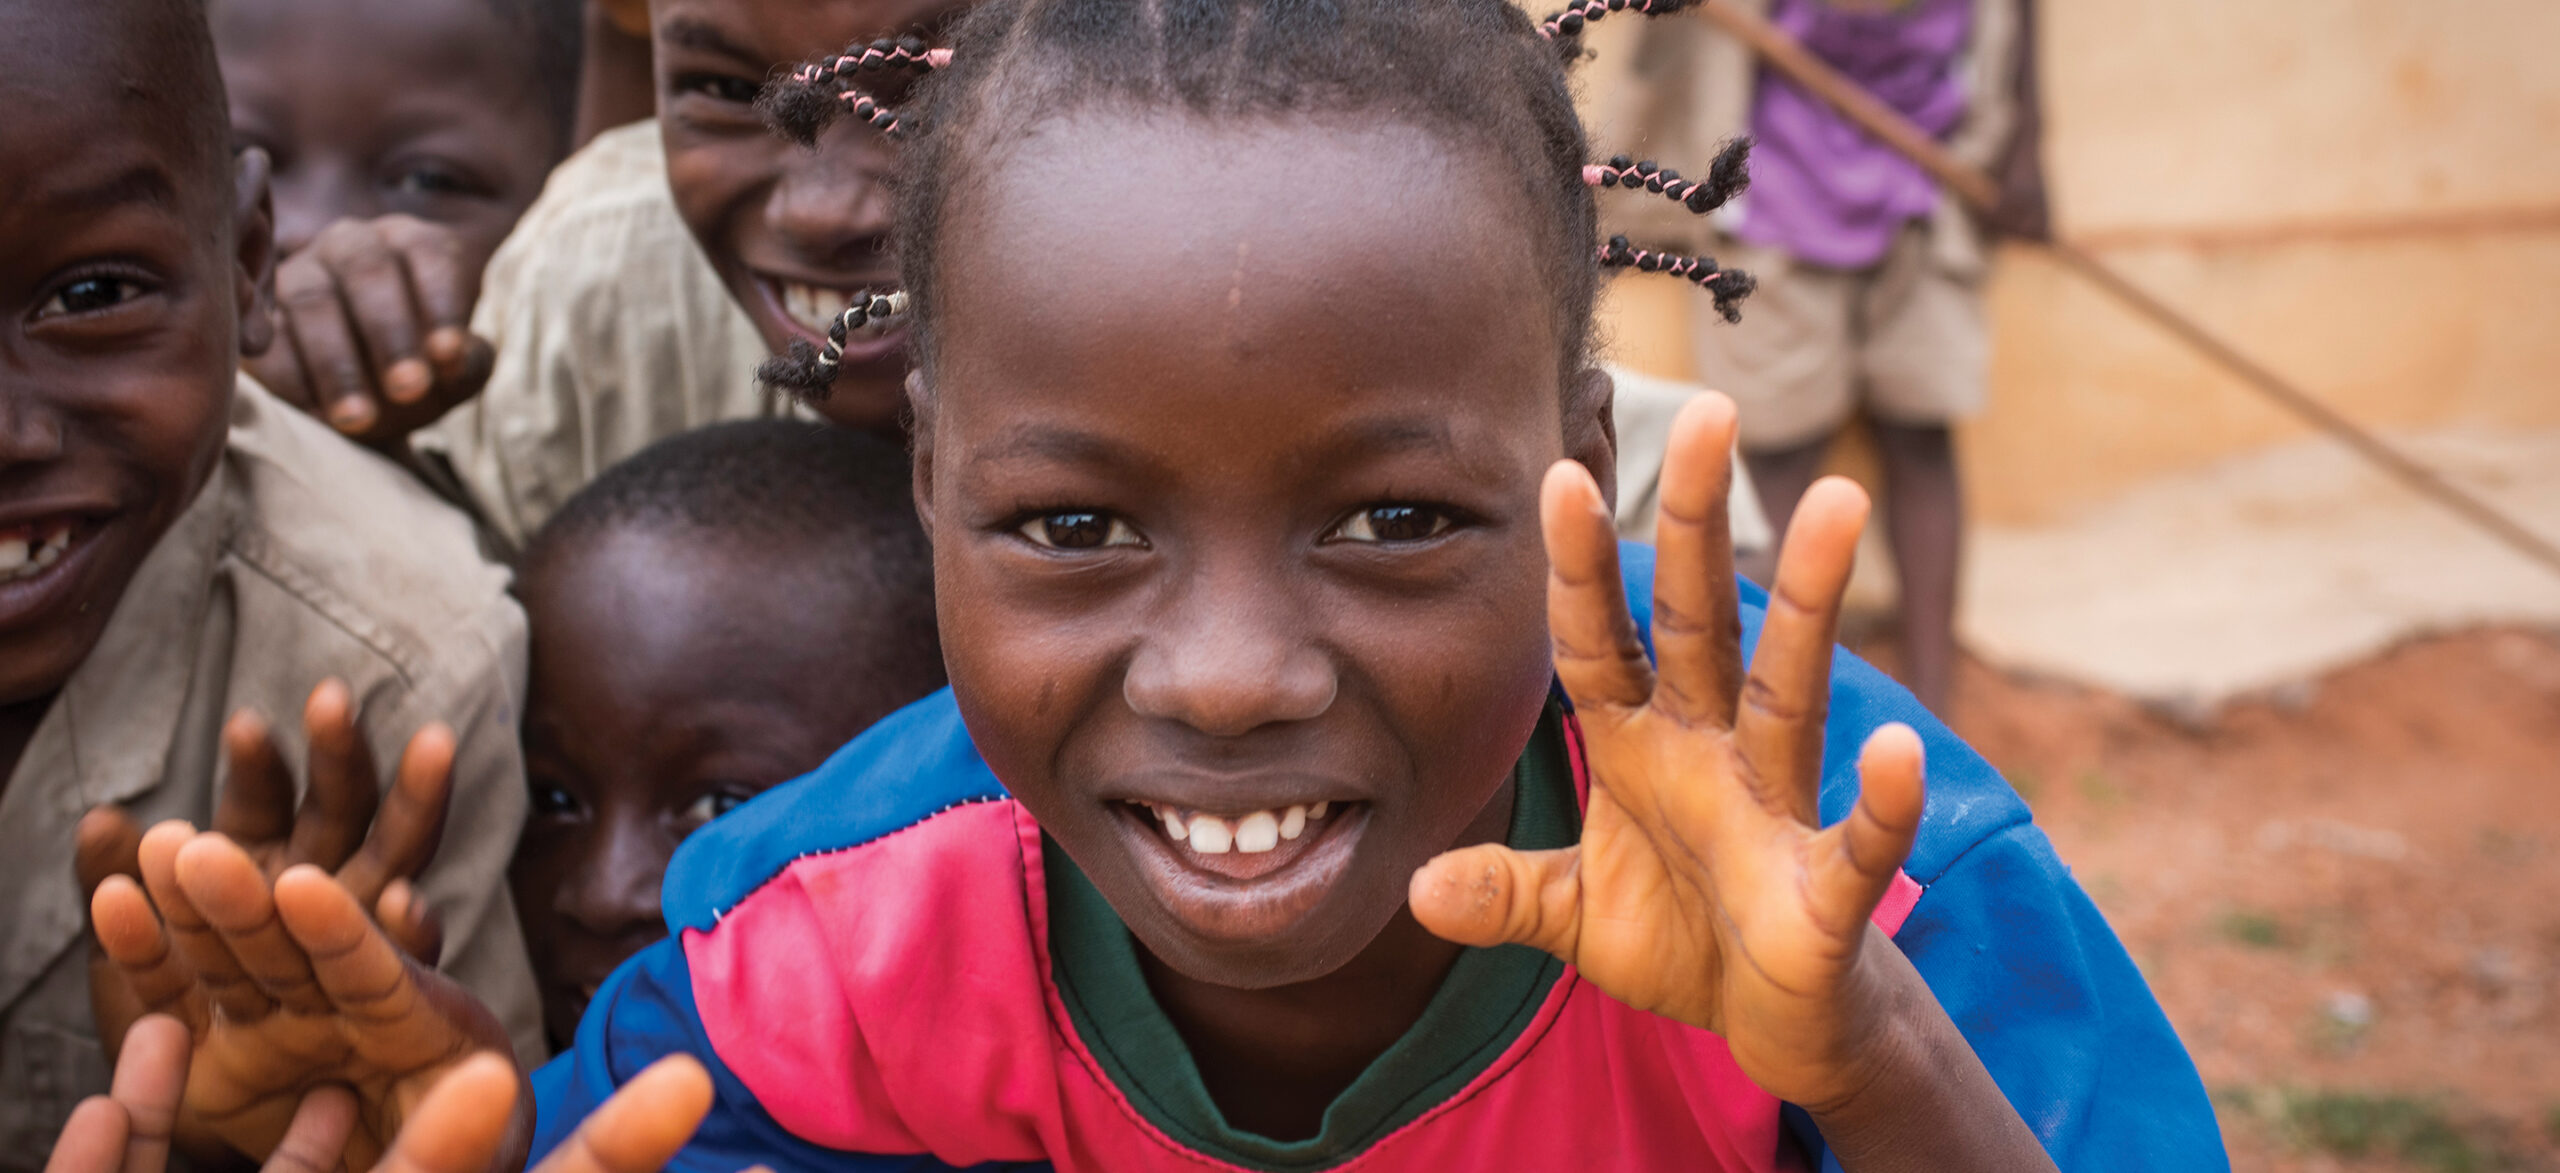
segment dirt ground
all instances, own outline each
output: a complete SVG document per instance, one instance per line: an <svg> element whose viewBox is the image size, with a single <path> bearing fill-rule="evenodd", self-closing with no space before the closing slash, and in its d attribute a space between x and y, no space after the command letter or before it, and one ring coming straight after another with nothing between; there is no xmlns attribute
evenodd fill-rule
<svg viewBox="0 0 2560 1173"><path fill-rule="evenodd" d="M2324 678L2210 712L2156 712L2107 694L1968 667L1953 708L1956 728L2007 773L2142 966L2213 1090L2236 1166L2246 1170L2560 1170L2560 632L2498 628L2414 641ZM1863 641L1890 667L1890 640Z"/></svg>

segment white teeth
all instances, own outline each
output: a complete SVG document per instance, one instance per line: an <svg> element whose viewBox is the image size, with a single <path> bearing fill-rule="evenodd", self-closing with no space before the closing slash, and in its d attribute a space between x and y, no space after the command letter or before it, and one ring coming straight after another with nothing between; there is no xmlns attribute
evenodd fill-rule
<svg viewBox="0 0 2560 1173"><path fill-rule="evenodd" d="M1234 840L1236 851L1247 854L1265 853L1275 849L1280 841L1280 821L1268 810L1248 814L1237 825Z"/></svg>
<svg viewBox="0 0 2560 1173"><path fill-rule="evenodd" d="M1188 827L1184 819L1170 807L1156 806L1155 810L1165 828L1168 837L1177 842L1187 841L1189 833Z"/></svg>
<svg viewBox="0 0 2560 1173"><path fill-rule="evenodd" d="M70 525L62 525L39 543L32 534L0 539L0 583L32 577L60 561L73 539Z"/></svg>
<svg viewBox="0 0 2560 1173"><path fill-rule="evenodd" d="M1279 821L1278 832L1281 839L1294 841L1303 834L1308 818L1308 808L1303 805L1293 805L1286 810Z"/></svg>
<svg viewBox="0 0 2560 1173"><path fill-rule="evenodd" d="M1192 849L1202 854L1214 855L1227 853L1234 844L1235 830L1226 821L1215 816L1199 815L1192 819L1190 825L1189 843Z"/></svg>
<svg viewBox="0 0 2560 1173"><path fill-rule="evenodd" d="M1309 808L1308 815L1309 819L1323 819L1329 811L1330 801L1319 801Z"/></svg>

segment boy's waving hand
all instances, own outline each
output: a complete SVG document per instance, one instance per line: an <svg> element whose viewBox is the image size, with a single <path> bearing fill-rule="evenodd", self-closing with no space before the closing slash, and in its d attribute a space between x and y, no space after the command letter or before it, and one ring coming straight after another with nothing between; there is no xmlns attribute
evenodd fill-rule
<svg viewBox="0 0 2560 1173"><path fill-rule="evenodd" d="M1742 1070L1774 1096L1807 1108L1849 1168L2049 1168L2041 1149L1897 947L1868 921L1910 850L1922 820L1921 741L1910 728L1888 724L1870 737L1861 760L1862 795L1844 822L1822 829L1818 811L1833 639L1867 499L1852 483L1832 478L1813 486L1789 526L1761 640L1746 676L1725 503L1734 421L1732 402L1712 394L1686 407L1675 426L1662 486L1653 640L1660 666L1647 658L1625 600L1609 513L1589 472L1568 461L1549 471L1542 496L1556 669L1587 739L1592 784L1578 847L1528 854L1489 844L1446 854L1418 871L1410 888L1414 914L1436 933L1466 945L1530 944L1573 964L1583 977L1623 1002L1723 1035Z"/></svg>
<svg viewBox="0 0 2560 1173"><path fill-rule="evenodd" d="M99 940L148 1009L178 1017L193 1038L192 1074L178 1123L190 1135L209 1135L253 1157L277 1151L306 1093L329 1083L351 1087L362 1105L344 1159L351 1172L371 1167L433 1082L478 1050L509 1054L508 1038L494 1017L459 987L396 949L347 890L316 866L297 864L270 882L253 859L227 837L165 824L146 837L141 850L143 885L118 875L101 884L91 906Z"/></svg>

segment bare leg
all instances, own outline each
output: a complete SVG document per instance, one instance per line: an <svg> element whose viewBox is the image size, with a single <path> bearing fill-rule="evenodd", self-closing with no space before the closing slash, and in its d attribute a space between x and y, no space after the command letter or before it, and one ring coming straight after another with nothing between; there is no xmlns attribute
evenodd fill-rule
<svg viewBox="0 0 2560 1173"><path fill-rule="evenodd" d="M1834 438L1829 436L1798 447L1765 451L1745 451L1745 462L1774 534L1779 538L1766 551L1754 553L1737 560L1737 568L1744 578L1765 586L1773 581L1779 547L1794 512L1803 495L1818 476Z"/></svg>
<svg viewBox="0 0 2560 1173"><path fill-rule="evenodd" d="M1900 582L1900 605L1908 682L1915 695L1936 714L1946 715L1957 655L1953 628L1963 523L1963 498L1948 428L1936 426L1912 427L1877 423L1874 430L1887 481L1885 500L1887 531Z"/></svg>

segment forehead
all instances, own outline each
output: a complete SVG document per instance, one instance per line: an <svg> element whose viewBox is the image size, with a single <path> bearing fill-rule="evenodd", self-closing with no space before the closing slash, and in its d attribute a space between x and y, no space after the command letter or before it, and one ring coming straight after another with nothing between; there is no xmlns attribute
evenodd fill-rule
<svg viewBox="0 0 2560 1173"><path fill-rule="evenodd" d="M751 65L794 63L835 53L854 43L892 36L935 32L976 5L976 0L652 0L650 11L655 36L663 45L729 56Z"/></svg>
<svg viewBox="0 0 2560 1173"><path fill-rule="evenodd" d="M1510 387L1530 396L1552 418L1558 366L1551 309L1524 222L1526 203L1472 147L1403 123L1342 117L1215 120L1185 114L1095 109L1038 124L954 177L936 237L935 377L946 399L979 378L1168 384L1285 379L1303 394L1381 386L1438 388L1460 405Z"/></svg>
<svg viewBox="0 0 2560 1173"><path fill-rule="evenodd" d="M531 25L501 12L499 0L209 0L208 15L226 64L243 59L275 59L301 53L327 53L327 61L345 68L378 71L387 66L457 76L487 75L493 65L521 74L533 60Z"/></svg>
<svg viewBox="0 0 2560 1173"><path fill-rule="evenodd" d="M54 189L85 175L90 183L113 179L129 196L150 188L148 203L198 209L227 207L228 200L202 198L227 179L227 121L220 108L220 87L200 54L201 42L184 43L188 4L109 0L72 4L0 1L0 105L9 112L0 122L0 202L16 207L33 191Z"/></svg>

